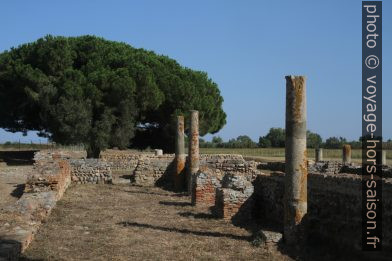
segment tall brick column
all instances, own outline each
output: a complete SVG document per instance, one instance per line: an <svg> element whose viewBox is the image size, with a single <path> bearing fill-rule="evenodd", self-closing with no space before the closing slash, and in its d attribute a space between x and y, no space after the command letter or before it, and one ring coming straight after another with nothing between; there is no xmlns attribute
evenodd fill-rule
<svg viewBox="0 0 392 261"><path fill-rule="evenodd" d="M297 243L302 232L300 228L302 219L307 212L307 162L306 139L306 88L304 76L286 76L286 123L285 121L286 138L285 157L286 163L284 207L284 239L287 244L292 244Z"/></svg>
<svg viewBox="0 0 392 261"><path fill-rule="evenodd" d="M176 140L175 155L175 164L174 183L174 187L176 191L183 190L184 188L184 178L185 174L184 171L186 159L185 149L184 134L184 118L181 114L181 116L177 116Z"/></svg>
<svg viewBox="0 0 392 261"><path fill-rule="evenodd" d="M342 158L343 164L350 163L351 163L351 146L349 144L345 144L343 147L342 154L343 152Z"/></svg>
<svg viewBox="0 0 392 261"><path fill-rule="evenodd" d="M188 167L187 180L186 178L187 184L187 190L189 194L191 194L192 188L192 175L197 173L199 169L199 112L195 110L191 110L190 121L190 128L189 143L188 147L189 151L188 154Z"/></svg>

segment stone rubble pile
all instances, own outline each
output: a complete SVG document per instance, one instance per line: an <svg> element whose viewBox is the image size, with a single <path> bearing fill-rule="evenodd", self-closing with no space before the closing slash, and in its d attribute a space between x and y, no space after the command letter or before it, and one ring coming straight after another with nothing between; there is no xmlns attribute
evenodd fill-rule
<svg viewBox="0 0 392 261"><path fill-rule="evenodd" d="M34 193L51 191L55 191L58 198L62 196L66 189L69 185L71 181L70 178L70 166L68 162L63 160L43 160L35 163L33 169L32 173L28 175L24 190L25 193Z"/></svg>
<svg viewBox="0 0 392 261"><path fill-rule="evenodd" d="M215 197L217 188L221 187L220 179L215 175L214 171L208 168L204 168L200 170L193 176L192 181L193 182L192 187L192 205L196 205L213 206L215 205Z"/></svg>
<svg viewBox="0 0 392 261"><path fill-rule="evenodd" d="M235 216L237 216L237 219L245 219L251 217L251 213L253 206L253 201L252 196L254 189L252 183L243 176L235 173L227 173L224 177L222 181L222 187L216 189L216 209L218 216L226 220L230 220Z"/></svg>
<svg viewBox="0 0 392 261"><path fill-rule="evenodd" d="M214 207L214 211L217 216L226 220L230 220L235 216L239 220L251 217L251 211L253 204L252 193L253 195L253 185L243 173L230 172L226 172L222 179L214 170L204 167L195 174L192 179L192 205Z"/></svg>

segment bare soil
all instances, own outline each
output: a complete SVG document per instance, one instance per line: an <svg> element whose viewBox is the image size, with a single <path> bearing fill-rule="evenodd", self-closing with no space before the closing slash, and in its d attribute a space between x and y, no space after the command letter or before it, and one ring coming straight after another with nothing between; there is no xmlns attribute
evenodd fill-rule
<svg viewBox="0 0 392 261"><path fill-rule="evenodd" d="M47 222L43 225L24 255L25 260L292 260L291 258L280 253L275 246L267 246L256 247L251 244L253 234L249 230L235 226L229 222L213 218L208 209L191 206L189 197L179 193L173 193L157 188L134 187L127 184L117 184L115 185L79 185L70 187L54 209Z"/></svg>

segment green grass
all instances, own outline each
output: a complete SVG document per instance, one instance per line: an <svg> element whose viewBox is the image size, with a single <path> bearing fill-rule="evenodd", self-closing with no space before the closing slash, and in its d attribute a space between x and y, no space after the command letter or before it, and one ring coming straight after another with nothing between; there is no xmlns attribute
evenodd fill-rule
<svg viewBox="0 0 392 261"><path fill-rule="evenodd" d="M240 154L244 156L257 157L277 157L284 158L285 154L285 148L200 148L200 152L203 154ZM323 157L326 159L342 159L342 149L323 149ZM360 149L352 149L352 159L361 159L362 155L361 156L362 150ZM308 158L315 158L315 149L308 149ZM387 150L387 159L392 159L392 150Z"/></svg>

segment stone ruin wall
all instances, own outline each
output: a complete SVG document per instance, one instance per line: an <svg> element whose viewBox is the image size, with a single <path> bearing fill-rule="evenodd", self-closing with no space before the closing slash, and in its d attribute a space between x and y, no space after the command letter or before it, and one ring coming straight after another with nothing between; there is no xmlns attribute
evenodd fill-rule
<svg viewBox="0 0 392 261"><path fill-rule="evenodd" d="M111 166L109 163L101 161L97 159L71 159L69 161L71 168L71 179L73 183L82 184L108 184L112 183L112 175Z"/></svg>
<svg viewBox="0 0 392 261"><path fill-rule="evenodd" d="M200 157L200 168L208 168L214 171L219 180L222 180L223 176L228 172L234 172L241 176L245 176L247 180L252 181L259 172L257 169L257 162L253 161L245 161L242 155L236 154L201 154Z"/></svg>
<svg viewBox="0 0 392 261"><path fill-rule="evenodd" d="M147 186L170 183L170 175L175 155L165 154L160 156L144 153L137 154L113 151L104 153L100 160L84 159L85 155L81 152L43 151L36 154L34 169L25 185L25 192L15 205L5 212L8 220L16 220L11 224L5 224L2 219L0 234L2 238L9 239L8 244L1 244L2 252L10 256L26 248L31 241L39 226L47 217L70 183L111 183L111 169L114 168L119 171L126 171L131 174L133 184ZM264 223L283 228L284 163L260 163L244 160L241 155L200 155L200 170L194 177L192 203L196 205L212 206L216 215L227 220L233 220L253 217ZM310 237L320 240L332 240L342 245L356 248L360 247L361 215L361 180L359 175L340 173L345 171L359 174L358 167L352 164L344 165L338 162L319 162L309 165L308 186L308 213L305 218ZM392 179L385 179L383 184L384 202L383 210L384 220L392 220ZM383 234L385 245L390 248L392 244L392 222L384 222ZM392 168L385 166L384 169L388 176ZM263 173L263 169L273 170L270 174ZM120 162L132 159L124 165Z"/></svg>
<svg viewBox="0 0 392 261"><path fill-rule="evenodd" d="M212 207L217 216L234 222L243 220L252 217L267 226L283 229L283 216L284 210L283 206L284 188L284 163L278 162L256 164L252 163L253 171L256 175L245 175L231 171L226 171L223 179L214 170L202 169L194 176L192 204ZM304 220L308 233L309 239L322 240L326 243L335 242L334 244L358 250L361 250L361 224L362 194L361 175L361 167L353 164L343 164L339 162L320 162L309 165L308 184L308 212ZM391 166L384 166L383 193L383 238L386 249L392 250L392 222L384 222L392 219L392 180L389 175ZM268 170L269 174L263 173L262 170ZM247 183L250 177L253 184ZM347 171L352 173L342 173Z"/></svg>
<svg viewBox="0 0 392 261"><path fill-rule="evenodd" d="M322 240L326 242L335 242L334 244L359 250L361 249L361 226L362 192L361 177L354 174L334 174L308 173L308 211L304 221L307 226L309 239ZM283 206L284 184L284 174L280 173L272 173L270 174L259 175L253 183L255 189L254 193L256 216L262 223L279 227L283 227ZM388 222L392 217L392 179L384 179L383 184L383 233L384 247L392 251L392 223Z"/></svg>
<svg viewBox="0 0 392 261"><path fill-rule="evenodd" d="M111 150L107 150L103 152L101 152L100 157L101 160L109 163L111 167L112 171L117 171L133 173L135 170L138 164L138 162L143 155L154 155L151 153L131 152L127 151Z"/></svg>
<svg viewBox="0 0 392 261"><path fill-rule="evenodd" d="M216 189L221 187L221 180L217 176L214 170L207 168L203 168L199 172L195 174L192 180L193 184L192 185L192 197L191 201L192 205L202 205L207 207L211 207L215 206L216 202Z"/></svg>
<svg viewBox="0 0 392 261"><path fill-rule="evenodd" d="M279 162L262 163L251 161L245 161L241 155L202 155L200 157L200 170L193 178L192 204L214 207L215 214L227 220L233 220L239 216L249 216L252 209L257 210L254 217L264 222L282 228L283 212L284 178L285 162ZM318 238L334 240L342 240L341 244L358 247L360 243L359 239L353 243L353 238L359 238L361 212L361 187L360 179L361 167L352 163L346 164L335 161L322 161L317 163L309 162L308 189L308 213L305 220L309 226L309 235ZM173 165L174 155L168 154L157 156L151 153L140 153L117 151L112 150L103 153L100 161L110 167L120 171L126 171L131 174L132 183L136 185L147 186L170 184ZM383 166L384 177L388 178L384 183L384 221L392 218L392 185L389 177L392 177L392 168L388 166ZM392 237L388 231L392 231L392 225L384 223L384 241L388 246L392 246ZM70 155L60 151L55 157L69 160ZM70 164L71 170L77 164ZM273 172L267 175L262 171ZM95 166L90 166L93 170ZM123 166L121 162L125 162Z"/></svg>
<svg viewBox="0 0 392 261"><path fill-rule="evenodd" d="M155 155L151 153L145 153L119 152L111 150L111 151L104 153L101 157L102 160L109 163L112 169L123 172L125 171L131 175L131 180L135 185L146 186L162 185L166 184L170 186L172 181L171 176L174 171L174 162L175 155L173 154ZM248 176L250 181L254 175L258 172L254 166L255 162L246 162L241 155L227 154L213 154L209 155L203 153L200 157L200 168L207 167L213 170L219 179L221 179L226 171L234 171ZM128 158L131 161L122 165L122 161L127 161Z"/></svg>
<svg viewBox="0 0 392 261"><path fill-rule="evenodd" d="M136 185L144 186L165 185L171 185L171 177L174 166L173 167L174 156L175 155L171 154L158 155L160 156L152 155L140 155L135 169L131 175L131 182Z"/></svg>
<svg viewBox="0 0 392 261"><path fill-rule="evenodd" d="M41 225L48 217L55 206L57 201L61 198L63 194L71 182L71 167L67 160L58 159L41 159L34 164L32 171L28 176L23 194L15 204L2 210L0 217L0 260L19 260L19 256L28 246Z"/></svg>
<svg viewBox="0 0 392 261"><path fill-rule="evenodd" d="M227 173L223 178L221 187L216 189L216 196L215 209L217 217L224 218L222 219L229 220L231 219L235 222L243 222L247 220L251 219L251 215L254 204L252 195L254 191L254 188L251 182L247 180L245 176L239 175L236 173Z"/></svg>
<svg viewBox="0 0 392 261"><path fill-rule="evenodd" d="M55 159L60 159L68 162L70 166L71 172L71 179L72 183L83 184L95 184L112 183L112 175L111 164L107 162L97 159L86 159L86 153L81 151L73 151L46 150L35 153L34 160L37 163L43 162Z"/></svg>
<svg viewBox="0 0 392 261"><path fill-rule="evenodd" d="M213 207L214 211L217 216L226 220L233 218L243 220L249 214L253 205L251 196L253 192L253 186L251 181L255 179L257 175L262 173L257 167L258 163L254 161L245 161L241 155L228 154L201 155L200 164L201 166L199 172L194 175L192 187L192 204Z"/></svg>

